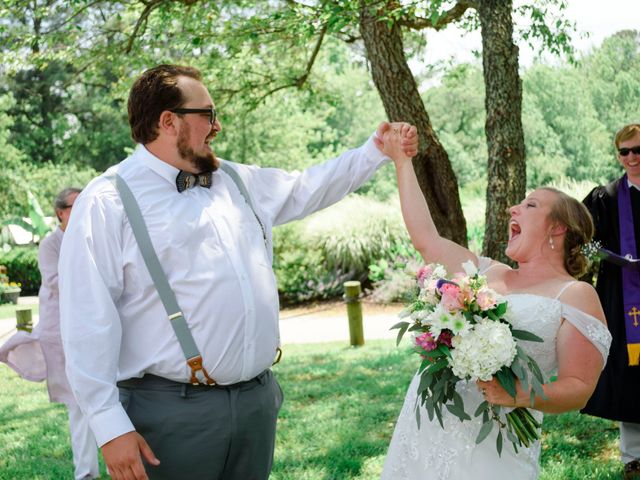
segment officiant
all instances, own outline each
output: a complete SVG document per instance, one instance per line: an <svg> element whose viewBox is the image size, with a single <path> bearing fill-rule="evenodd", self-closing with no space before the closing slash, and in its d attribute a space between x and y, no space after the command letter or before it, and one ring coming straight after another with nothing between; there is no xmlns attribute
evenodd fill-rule
<svg viewBox="0 0 640 480"><path fill-rule="evenodd" d="M606 315L608 327L613 337L608 361L593 395L582 412L603 418L619 421L621 459L625 465L625 479L640 478L640 411L637 407L640 396L640 270L637 262L621 262L619 258L601 259L596 288ZM583 201L593 216L596 231L594 239L601 242L602 248L629 259L637 259L640 251L640 124L628 124L615 135L616 155L625 172L623 176L607 185L594 188Z"/></svg>

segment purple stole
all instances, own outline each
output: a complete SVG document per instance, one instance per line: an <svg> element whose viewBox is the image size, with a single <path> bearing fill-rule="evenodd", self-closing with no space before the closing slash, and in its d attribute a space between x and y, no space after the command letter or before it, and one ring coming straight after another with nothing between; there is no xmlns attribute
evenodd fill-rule
<svg viewBox="0 0 640 480"><path fill-rule="evenodd" d="M640 270L627 266L621 268L622 276L622 292L625 320L625 325L628 355L630 366L638 366L640 362L640 311ZM630 190L626 173L619 182L617 196L619 215L620 239L620 255L637 258L635 235Z"/></svg>

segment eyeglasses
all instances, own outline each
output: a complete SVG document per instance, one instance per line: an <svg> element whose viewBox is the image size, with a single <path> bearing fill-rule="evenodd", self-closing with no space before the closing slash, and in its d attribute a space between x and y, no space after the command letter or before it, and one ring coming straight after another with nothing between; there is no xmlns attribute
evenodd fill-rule
<svg viewBox="0 0 640 480"><path fill-rule="evenodd" d="M623 157L626 157L630 152L636 155L640 155L640 145L628 148L619 148L618 151L619 155Z"/></svg>
<svg viewBox="0 0 640 480"><path fill-rule="evenodd" d="M207 108L177 108L169 110L170 112L180 114L209 114L209 122L212 126L216 122L217 114L215 108L211 107Z"/></svg>

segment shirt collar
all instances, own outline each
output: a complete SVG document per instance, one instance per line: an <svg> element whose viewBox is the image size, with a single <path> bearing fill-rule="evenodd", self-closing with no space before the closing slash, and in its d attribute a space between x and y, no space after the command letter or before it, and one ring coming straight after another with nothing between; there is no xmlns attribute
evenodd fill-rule
<svg viewBox="0 0 640 480"><path fill-rule="evenodd" d="M639 191L640 191L640 186L635 184L631 182L629 178L627 176L627 183L629 187L630 188L634 188Z"/></svg>
<svg viewBox="0 0 640 480"><path fill-rule="evenodd" d="M135 160L140 162L161 177L167 180L170 184L175 186L176 178L180 170L157 157L147 150L145 146L139 143L132 156Z"/></svg>

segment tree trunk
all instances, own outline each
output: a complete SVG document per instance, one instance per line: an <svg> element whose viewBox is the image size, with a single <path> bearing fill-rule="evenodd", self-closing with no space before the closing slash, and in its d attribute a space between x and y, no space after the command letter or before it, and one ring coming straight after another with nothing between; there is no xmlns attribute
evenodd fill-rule
<svg viewBox="0 0 640 480"><path fill-rule="evenodd" d="M498 260L507 261L504 252L508 235L509 216L507 208L524 198L526 183L526 171L524 138L521 119L522 95L522 88L518 70L518 47L513 43L512 0L479 0L477 10L480 18L483 50L483 69L486 95L485 99L486 117L485 131L488 149L488 162L485 225L485 233L483 245L483 254Z"/></svg>
<svg viewBox="0 0 640 480"><path fill-rule="evenodd" d="M430 209L435 224L440 234L462 245L467 246L467 235L466 224L460 202L457 180L446 152L440 143L433 129L427 112L421 98L414 78L407 64L403 48L401 29L399 25L389 26L385 20L378 20L379 14L363 0L360 9L360 30L371 67L372 77L381 97L385 110L390 121L405 121L417 126L420 145L418 155L412 160L419 183ZM384 6L389 6L393 2L386 2Z"/></svg>

